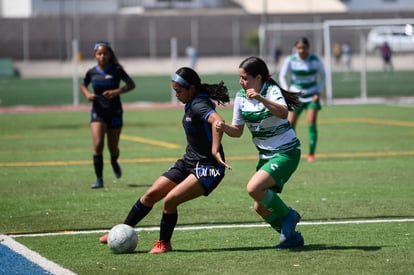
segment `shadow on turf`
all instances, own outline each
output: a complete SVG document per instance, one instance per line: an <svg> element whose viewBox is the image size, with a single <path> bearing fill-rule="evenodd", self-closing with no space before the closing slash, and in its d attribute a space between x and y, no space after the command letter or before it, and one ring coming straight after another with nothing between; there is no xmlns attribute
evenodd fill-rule
<svg viewBox="0 0 414 275"><path fill-rule="evenodd" d="M306 245L300 249L296 249L296 250L305 251L311 251L330 250L357 250L370 251L374 251L382 249L382 247L380 246L348 246L334 245L314 244L309 244L311 245Z"/></svg>
<svg viewBox="0 0 414 275"><path fill-rule="evenodd" d="M189 250L179 249L174 249L173 252L185 252L183 253L190 252L213 252L234 251L242 251L265 250L271 249L278 250L286 250L300 252L312 251L335 250L356 250L371 251L375 251L383 248L379 246L342 246L318 244L312 244L310 245L305 245L304 247L285 249L276 249L270 246L254 247L219 248L205 249L193 249Z"/></svg>

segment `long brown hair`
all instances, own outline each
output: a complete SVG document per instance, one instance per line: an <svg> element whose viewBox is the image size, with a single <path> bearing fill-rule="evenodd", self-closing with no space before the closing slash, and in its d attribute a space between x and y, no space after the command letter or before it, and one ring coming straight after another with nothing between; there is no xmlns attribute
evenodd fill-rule
<svg viewBox="0 0 414 275"><path fill-rule="evenodd" d="M302 93L292 92L284 89L270 76L269 71L265 62L260 58L255 56L251 56L242 61L239 67L243 69L245 72L254 77L261 74L262 81L271 83L275 85L280 89L285 100L287 104L289 111L293 111L296 107L297 108L302 104L299 99Z"/></svg>

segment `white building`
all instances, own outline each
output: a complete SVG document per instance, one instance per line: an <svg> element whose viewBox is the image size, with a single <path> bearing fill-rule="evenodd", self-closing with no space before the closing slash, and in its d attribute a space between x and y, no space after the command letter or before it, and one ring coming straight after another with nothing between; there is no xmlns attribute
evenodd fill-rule
<svg viewBox="0 0 414 275"><path fill-rule="evenodd" d="M0 0L0 17L16 17L21 18L42 15L48 15L71 14L78 12L81 14L93 14L126 13L138 13L142 12L146 9L167 8L208 8L221 7L223 0L173 0L169 1L149 0Z"/></svg>
<svg viewBox="0 0 414 275"><path fill-rule="evenodd" d="M0 12L3 17L28 17L40 15L72 14L76 11L80 11L82 13L112 13L118 11L118 1L116 0L61 0L0 0Z"/></svg>
<svg viewBox="0 0 414 275"><path fill-rule="evenodd" d="M189 8L193 9L202 8L220 8L227 4L232 3L249 14L291 14L346 13L371 12L400 12L414 11L414 0L302 0L198 0L171 0L167 1L155 0L0 0L0 17L28 17L42 15L72 14L76 12L83 14L128 13L140 13L148 9L178 9Z"/></svg>
<svg viewBox="0 0 414 275"><path fill-rule="evenodd" d="M395 12L410 11L414 11L414 0L362 0L364 1L358 0L341 0L342 3L345 4L349 12Z"/></svg>
<svg viewBox="0 0 414 275"><path fill-rule="evenodd" d="M414 0L232 0L238 3L247 13L254 14L260 14L264 13L273 14L284 14L282 13L290 14L313 13L337 13L372 12L384 12L407 11L414 11Z"/></svg>

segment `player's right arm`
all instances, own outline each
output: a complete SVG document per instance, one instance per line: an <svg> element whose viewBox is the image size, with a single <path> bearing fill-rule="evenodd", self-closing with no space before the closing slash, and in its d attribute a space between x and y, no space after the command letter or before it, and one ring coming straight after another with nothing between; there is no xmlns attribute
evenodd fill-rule
<svg viewBox="0 0 414 275"><path fill-rule="evenodd" d="M244 127L244 123L243 125L229 125L224 122L225 121L221 121L216 123L216 127L217 131L226 133L228 136L233 137L239 137L242 135Z"/></svg>
<svg viewBox="0 0 414 275"><path fill-rule="evenodd" d="M280 85L283 89L288 90L289 86L287 80L287 78L289 73L290 61L290 57L287 57L284 62L280 70L279 75L279 81Z"/></svg>
<svg viewBox="0 0 414 275"><path fill-rule="evenodd" d="M95 94L90 92L87 87L83 84L81 84L80 87L82 93L88 101L93 101L95 97Z"/></svg>
<svg viewBox="0 0 414 275"><path fill-rule="evenodd" d="M88 86L90 82L90 76L89 72L88 72L82 82L80 86L80 89L82 93L88 101L93 101L95 98L95 94L90 92L88 88Z"/></svg>

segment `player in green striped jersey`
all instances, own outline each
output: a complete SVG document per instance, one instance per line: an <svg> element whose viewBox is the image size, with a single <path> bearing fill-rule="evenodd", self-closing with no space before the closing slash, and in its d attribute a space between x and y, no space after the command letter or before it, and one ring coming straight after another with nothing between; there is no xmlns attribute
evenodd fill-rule
<svg viewBox="0 0 414 275"><path fill-rule="evenodd" d="M259 153L259 158L256 168L256 172L250 179L247 185L247 191L254 200L254 210L280 234L280 243L274 248L284 248L299 247L305 245L301 233L296 231L296 225L300 219L300 215L294 210L288 207L277 194L282 192L284 185L296 169L299 163L301 154L300 143L288 120L288 111L293 110L301 104L298 98L300 94L287 91L279 87L277 83L271 78L266 63L258 57L249 57L242 62L239 67L240 84L243 88L235 95L232 125L227 125L223 120L215 124L217 129L224 132L231 137L241 137L245 125L251 132L253 142Z"/></svg>
<svg viewBox="0 0 414 275"><path fill-rule="evenodd" d="M300 99L302 103L302 107L298 108L293 112L289 112L289 121L294 129L303 110L307 110L307 119L309 138L309 147L308 162L313 162L315 159L315 153L317 142L318 133L317 128L317 113L321 108L320 99L320 95L324 88L325 84L325 71L324 66L319 57L309 52L310 45L308 39L304 37L302 37L295 43L296 53L287 58L281 68L279 75L279 81L282 87L294 91L299 91L303 94Z"/></svg>

